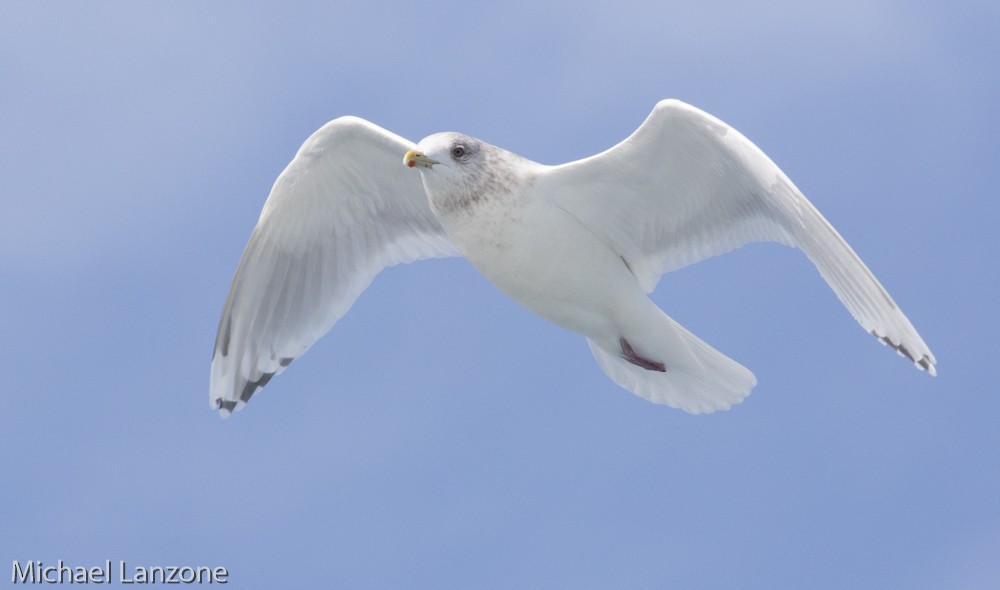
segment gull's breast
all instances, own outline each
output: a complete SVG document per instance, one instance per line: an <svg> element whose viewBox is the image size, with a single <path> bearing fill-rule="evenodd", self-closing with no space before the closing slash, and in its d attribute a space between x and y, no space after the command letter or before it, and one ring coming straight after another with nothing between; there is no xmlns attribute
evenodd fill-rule
<svg viewBox="0 0 1000 590"><path fill-rule="evenodd" d="M614 303L622 289L639 288L621 257L564 211L541 199L519 199L510 201L483 199L472 209L475 214L451 214L441 221L465 257L488 279L509 296L539 315L565 328L579 332L590 333L607 325Z"/></svg>

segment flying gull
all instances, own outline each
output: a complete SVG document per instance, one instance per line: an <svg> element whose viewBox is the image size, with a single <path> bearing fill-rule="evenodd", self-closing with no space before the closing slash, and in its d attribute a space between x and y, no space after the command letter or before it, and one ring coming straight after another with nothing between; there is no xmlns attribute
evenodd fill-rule
<svg viewBox="0 0 1000 590"><path fill-rule="evenodd" d="M884 288L834 228L761 150L729 125L683 102L665 99L630 137L603 153L558 166L541 165L469 136L450 132L434 134L416 144L357 117L337 118L314 133L276 180L237 269L219 324L211 370L210 401L224 416L243 407L256 392L331 329L383 268L427 258L461 255L506 294L543 318L585 336L600 367L618 385L652 402L699 414L725 409L745 398L757 381L752 373L674 322L647 297L663 274L759 240L801 248L861 327L924 370L935 375L935 357Z"/></svg>

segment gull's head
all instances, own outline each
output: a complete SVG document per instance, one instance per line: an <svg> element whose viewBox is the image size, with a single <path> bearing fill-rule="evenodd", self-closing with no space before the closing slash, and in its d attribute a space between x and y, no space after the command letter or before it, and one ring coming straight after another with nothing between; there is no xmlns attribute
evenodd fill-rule
<svg viewBox="0 0 1000 590"><path fill-rule="evenodd" d="M506 151L469 136L452 132L444 132L428 136L419 142L415 149L407 152L404 157L404 165L420 170L424 187L434 210L474 210L476 206L510 193L527 180L523 177L527 170L527 161Z"/></svg>
<svg viewBox="0 0 1000 590"><path fill-rule="evenodd" d="M404 164L421 172L425 188L430 196L451 199L461 199L468 198L468 192L476 190L480 179L489 173L488 152L499 150L474 138L453 132L444 132L429 136L420 141L415 149L408 151L404 156Z"/></svg>
<svg viewBox="0 0 1000 590"><path fill-rule="evenodd" d="M437 165L455 172L467 172L471 169L481 167L483 160L483 148L485 144L474 138L452 132L436 133L425 138L417 145L416 149L407 151L404 157L404 163L407 167L431 170Z"/></svg>

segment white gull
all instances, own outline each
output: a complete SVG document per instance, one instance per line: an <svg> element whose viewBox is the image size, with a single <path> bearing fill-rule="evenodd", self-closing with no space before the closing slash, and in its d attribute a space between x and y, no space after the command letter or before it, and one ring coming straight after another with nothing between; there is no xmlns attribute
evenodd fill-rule
<svg viewBox="0 0 1000 590"><path fill-rule="evenodd" d="M773 241L802 249L861 327L923 369L935 375L935 357L891 297L845 241L762 150L725 123L681 101L664 100L629 138L601 154L559 166L541 165L471 137L452 132L430 135L417 145L359 118L343 116L313 133L275 183L237 269L219 325L211 371L210 401L224 415L243 407L252 395L333 327L382 268L427 258L462 254L498 288L540 316L587 337L596 361L616 384L648 400L698 414L725 409L745 398L756 383L754 375L677 324L648 298L662 274L756 241Z"/></svg>

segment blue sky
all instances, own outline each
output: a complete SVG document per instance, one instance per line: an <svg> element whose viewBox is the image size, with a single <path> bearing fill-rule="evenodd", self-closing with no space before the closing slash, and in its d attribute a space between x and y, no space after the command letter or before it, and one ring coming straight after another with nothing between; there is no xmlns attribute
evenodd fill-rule
<svg viewBox="0 0 1000 590"><path fill-rule="evenodd" d="M234 588L995 588L1000 586L1000 394L995 366L1000 208L995 187L1000 126L1000 9L995 2L632 2L609 3L257 3L5 2L0 9L0 358L5 359L0 395L1 586L13 559L100 566L105 559L148 565L224 565ZM912 320L939 360L939 378L922 375L860 330L800 253L774 245L756 245L664 277L653 297L672 317L757 374L759 384L747 401L728 412L699 417L647 403L615 387L594 363L583 338L548 324L504 297L460 258L425 262L384 271L334 330L238 414L223 422L207 406L208 371L217 321L237 262L274 179L310 132L337 115L356 114L414 140L441 130L460 130L547 164L572 160L606 149L636 128L659 98L687 100L734 125L770 155L852 244Z"/></svg>

